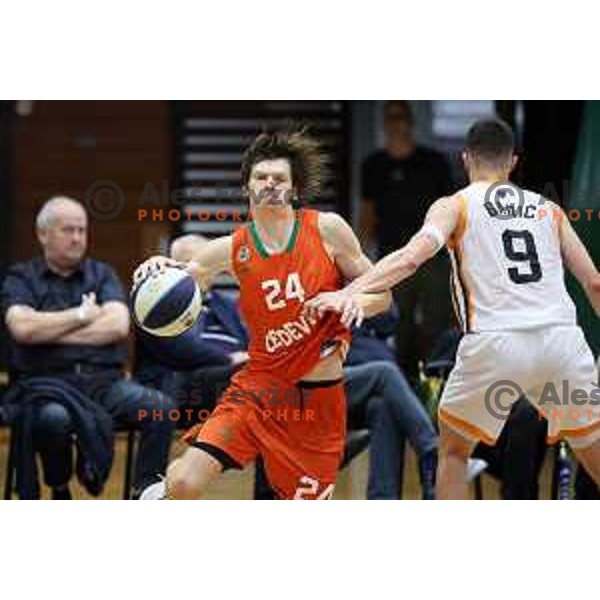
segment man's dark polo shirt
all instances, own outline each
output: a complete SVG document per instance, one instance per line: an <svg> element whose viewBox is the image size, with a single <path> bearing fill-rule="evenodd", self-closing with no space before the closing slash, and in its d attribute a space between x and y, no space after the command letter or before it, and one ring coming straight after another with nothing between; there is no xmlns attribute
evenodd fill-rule
<svg viewBox="0 0 600 600"><path fill-rule="evenodd" d="M6 312L12 305L25 305L39 311L58 311L80 306L83 294L95 292L98 305L111 301L119 301L127 304L127 299L122 285L114 270L106 263L90 259L84 259L76 271L67 277L60 276L49 269L45 261L39 257L28 262L16 264L9 269L3 283L1 293L3 318L7 317ZM124 366L127 356L127 346L123 343L101 346L46 344L22 345L24 344L11 343L9 363L12 370L20 374L47 374L76 369L119 369Z"/></svg>

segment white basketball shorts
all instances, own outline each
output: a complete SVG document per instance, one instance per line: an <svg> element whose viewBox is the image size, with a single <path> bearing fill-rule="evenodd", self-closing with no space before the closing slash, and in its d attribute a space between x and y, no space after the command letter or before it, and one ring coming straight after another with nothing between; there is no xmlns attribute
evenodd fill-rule
<svg viewBox="0 0 600 600"><path fill-rule="evenodd" d="M581 329L576 326L552 326L543 329L465 334L460 343L455 366L448 379L439 405L439 420L470 441L483 441L492 445L496 442L513 405L521 396L525 396L537 409L540 417L548 420L548 442L553 443L562 436L574 447L585 447L600 438L600 389L598 385L598 374L594 358Z"/></svg>

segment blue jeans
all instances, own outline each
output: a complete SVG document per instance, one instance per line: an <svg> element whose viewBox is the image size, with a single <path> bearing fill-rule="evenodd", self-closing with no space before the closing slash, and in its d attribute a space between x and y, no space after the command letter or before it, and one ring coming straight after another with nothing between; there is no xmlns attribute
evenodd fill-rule
<svg viewBox="0 0 600 600"><path fill-rule="evenodd" d="M147 388L133 381L121 379L100 385L95 382L68 379L71 383L84 392L88 391L91 396L109 411L116 425L131 426L140 430L140 441L134 473L134 487L139 488L156 476L165 472L172 435L176 423L168 418L168 412L176 407L170 397L161 392L151 388ZM33 429L35 450L39 452L43 467L45 483L51 487L59 487L68 483L73 473L73 455L72 440L73 426L68 412L63 406L54 402L49 402L40 408L35 418Z"/></svg>
<svg viewBox="0 0 600 600"><path fill-rule="evenodd" d="M396 364L386 361L374 361L363 365L348 367L344 369L346 391L348 406L349 427L353 428L368 427L371 436L367 499L397 499L400 483L400 465L403 441L406 437L419 458L437 448L438 440L434 427L421 402Z"/></svg>

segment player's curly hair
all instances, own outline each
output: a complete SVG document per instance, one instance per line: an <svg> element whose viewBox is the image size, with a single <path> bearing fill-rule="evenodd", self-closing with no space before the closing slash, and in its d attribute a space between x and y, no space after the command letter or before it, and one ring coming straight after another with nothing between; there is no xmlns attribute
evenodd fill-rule
<svg viewBox="0 0 600 600"><path fill-rule="evenodd" d="M298 194L300 203L319 196L326 166L326 156L321 152L320 143L307 134L308 128L290 125L283 130L275 131L266 131L257 136L244 154L242 164L241 174L242 184L247 187L253 166L262 161L283 158L289 160L291 166L292 182Z"/></svg>

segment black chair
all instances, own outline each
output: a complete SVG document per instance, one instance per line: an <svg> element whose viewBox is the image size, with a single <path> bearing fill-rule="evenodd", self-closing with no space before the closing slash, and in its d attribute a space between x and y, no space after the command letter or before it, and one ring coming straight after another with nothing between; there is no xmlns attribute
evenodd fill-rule
<svg viewBox="0 0 600 600"><path fill-rule="evenodd" d="M126 432L127 438L127 446L125 460L125 468L123 490L123 499L126 500L131 499L134 465L138 450L138 432L135 428L129 427L125 427L117 429L117 433L122 432Z"/></svg>
<svg viewBox="0 0 600 600"><path fill-rule="evenodd" d="M133 471L135 460L137 454L138 436L137 430L132 428L119 427L115 433L126 433L127 448L125 459L125 467L123 489L123 499L127 500L131 498L133 475ZM6 466L6 471L4 487L4 499L8 500L12 499L14 490L16 475L16 466L15 462L16 454L16 439L11 430L9 433L9 448Z"/></svg>
<svg viewBox="0 0 600 600"><path fill-rule="evenodd" d="M9 428L9 448L6 466L6 470L4 488L4 499L9 501L12 497L12 492L14 484L15 468L15 449L14 437Z"/></svg>

